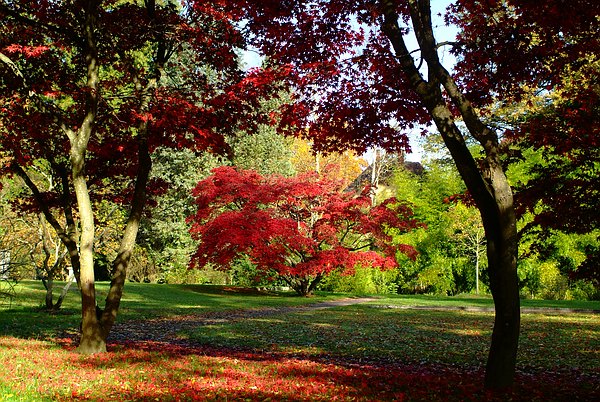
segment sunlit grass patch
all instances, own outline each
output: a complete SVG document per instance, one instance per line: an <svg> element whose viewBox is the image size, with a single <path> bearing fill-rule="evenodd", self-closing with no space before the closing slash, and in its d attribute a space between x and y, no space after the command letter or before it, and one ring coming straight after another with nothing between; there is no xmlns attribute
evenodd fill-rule
<svg viewBox="0 0 600 402"><path fill-rule="evenodd" d="M285 315L285 321L275 325L269 320L251 318L243 321L201 327L187 335L201 343L262 349L275 346L283 350L301 351L309 355L325 353L336 356L360 359L412 362L426 361L447 364L460 364L479 367L485 364L493 323L493 314L485 312L435 311L385 309L361 305L328 310L311 311ZM566 315L524 314L522 320L522 332L519 353L519 366L552 369L559 367L577 367L588 370L598 369L596 358L600 349L600 317L596 315Z"/></svg>

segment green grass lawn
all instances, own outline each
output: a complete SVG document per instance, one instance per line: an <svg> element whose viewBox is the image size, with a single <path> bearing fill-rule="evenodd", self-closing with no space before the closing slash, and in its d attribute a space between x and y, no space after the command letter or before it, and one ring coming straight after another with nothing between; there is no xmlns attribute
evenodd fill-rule
<svg viewBox="0 0 600 402"><path fill-rule="evenodd" d="M493 325L493 314L485 312L440 311L392 309L366 304L258 318L205 326L189 334L191 338L205 344L226 347L242 346L262 350L272 348L289 353L299 353L316 356L325 355L353 360L372 361L435 362L449 365L456 364L479 367L485 364ZM600 359L600 316L589 314L523 314L522 319L519 358L519 365L523 370L533 367L548 370L575 367L585 370L597 370ZM384 299L389 304L397 299Z"/></svg>
<svg viewBox="0 0 600 402"><path fill-rule="evenodd" d="M427 310L407 308L411 306L451 307L493 307L490 297L385 296L364 304L336 308L291 310L204 325L180 334L197 346L191 348L148 342L119 342L109 345L109 353L90 357L76 354L72 341L63 337L63 332L79 326L79 294L75 291L70 293L60 314L50 315L39 310L45 293L40 282L20 282L11 309L0 310L0 401L61 400L307 400L495 400L480 388L493 322L493 314L485 311ZM550 312L522 313L517 385L508 398L515 400L593 400L600 397L600 314ZM346 294L320 294L311 298L298 297L291 293L263 293L213 286L137 284L127 283L118 322L148 318L169 317L218 312L227 316L227 312L272 307L299 306L351 296ZM599 310L599 302L558 302L523 301L523 306ZM101 302L106 294L107 284L99 284L97 289Z"/></svg>
<svg viewBox="0 0 600 402"><path fill-rule="evenodd" d="M203 313L208 312L259 308L279 306L290 306L305 305L338 298L344 296L337 294L324 294L309 298L299 297L291 292L248 292L226 287L203 285L178 285L126 283L119 313L118 321ZM44 302L45 290L40 281L22 281L16 287L16 294L10 309L0 309L0 333L23 337L44 338L55 336L69 329L78 328L80 321L80 295L76 286L72 286L59 313L51 315L41 310ZM99 305L103 303L108 290L108 283L96 283L97 298ZM59 293L63 284L59 282L55 286L55 296Z"/></svg>

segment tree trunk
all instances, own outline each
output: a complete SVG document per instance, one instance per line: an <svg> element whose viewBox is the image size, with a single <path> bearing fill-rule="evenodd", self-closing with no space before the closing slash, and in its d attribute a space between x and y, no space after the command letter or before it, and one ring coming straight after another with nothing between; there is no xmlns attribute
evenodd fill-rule
<svg viewBox="0 0 600 402"><path fill-rule="evenodd" d="M107 337L116 319L123 291L127 270L133 250L135 245L141 219L146 200L146 187L151 169L152 163L148 148L148 145L143 136L141 136L138 150L139 158L138 171L131 209L126 227L120 245L117 256L113 262L111 274L111 285L105 303L105 307L101 319L102 331Z"/></svg>
<svg viewBox="0 0 600 402"><path fill-rule="evenodd" d="M498 209L491 217L484 218L484 225L486 229L487 244L488 270L490 278L490 286L496 310L492 340L486 367L485 382L486 387L492 389L503 389L511 386L514 380L520 325L520 304L518 287L517 264L517 252L518 244L516 226L516 219L513 206L512 192L504 174L497 179L493 181Z"/></svg>
<svg viewBox="0 0 600 402"><path fill-rule="evenodd" d="M475 274L476 290L476 295L479 295L479 279L480 273L479 275L480 259L480 245L478 242L476 245L476 261L475 265L476 270Z"/></svg>
<svg viewBox="0 0 600 402"><path fill-rule="evenodd" d="M491 288L496 310L495 321L485 377L485 387L492 389L501 389L513 385L519 334L520 318L518 286L516 270L517 242L516 225L512 193L499 159L499 145L497 135L485 125L477 115L469 101L464 96L449 73L440 63L432 27L430 0L409 0L412 24L423 58L427 64L428 76L426 80L417 67L406 45L400 28L394 2L390 0L383 0L382 4L385 18L381 29L391 42L399 62L412 87L419 95L432 118L454 160L460 174L480 211L488 242L487 247ZM482 168L472 157L462 134L455 123L455 118L442 92L442 86L450 98L453 107L457 109L472 136L482 145L486 155Z"/></svg>
<svg viewBox="0 0 600 402"><path fill-rule="evenodd" d="M73 276L70 276L67 281L67 282L64 286L53 308L54 310L58 310L60 309L73 282L74 278Z"/></svg>
<svg viewBox="0 0 600 402"><path fill-rule="evenodd" d="M60 244L55 247L54 254L55 260L50 268L49 263L52 254L50 250L49 238L50 238L46 225L46 218L44 213L39 213L38 219L39 221L39 230L42 243L42 248L44 255L41 268L37 267L34 256L30 256L36 265L38 273L46 290L45 301L46 310L51 311L55 311L59 310L70 286L71 282L70 280L65 286L58 299L57 303L55 305L53 298L54 282L66 256L66 252L60 254Z"/></svg>
<svg viewBox="0 0 600 402"><path fill-rule="evenodd" d="M102 334L106 338L115 322L120 304L126 278L127 269L136 243L136 239L146 201L146 189L152 165L147 139L148 133L148 120L143 120L138 128L138 167L134 192L130 212L124 233L122 237L117 255L112 264L110 289L105 302L105 307L101 315ZM163 72L164 66L170 56L167 42L161 33L157 32L157 50L154 60L154 69L143 91L138 112L142 115L149 112L150 103ZM155 1L148 1L145 6L151 20L155 17L156 7Z"/></svg>
<svg viewBox="0 0 600 402"><path fill-rule="evenodd" d="M94 221L94 216L85 174L85 156L89 140L94 133L99 100L99 64L96 45L96 31L98 7L98 1L91 0L86 3L84 24L85 44L84 52L87 68L87 79L86 86L88 90L84 117L82 123L77 132L67 131L71 145L70 156L72 180L76 198L81 228L79 245L80 279L80 288L82 303L82 333L78 351L84 354L106 352L106 339L101 330L96 312L96 303L93 250L95 230Z"/></svg>
<svg viewBox="0 0 600 402"><path fill-rule="evenodd" d="M86 354L98 353L106 351L106 340L102 333L96 312L96 302L94 268L93 250L94 236L95 231L94 224L94 217L86 181L81 168L77 168L81 163L75 160L73 164L73 180L80 218L81 225L80 246L79 250L80 262L80 288L82 304L82 334L79 346L77 350L81 353Z"/></svg>
<svg viewBox="0 0 600 402"><path fill-rule="evenodd" d="M496 310L494 327L488 360L486 367L485 386L491 389L502 389L512 385L514 378L519 335L520 319L518 284L516 267L517 245L516 219L513 204L512 191L498 162L488 155L486 159L487 169L478 170L478 166L471 156L465 143L457 143L456 138L460 133L456 125L449 126L445 123L451 111L447 110L442 117L434 113L434 120L447 145L464 180L480 211L487 239L488 270L490 277L491 290ZM491 165L499 166L495 168L488 167Z"/></svg>
<svg viewBox="0 0 600 402"><path fill-rule="evenodd" d="M48 278L45 282L46 293L45 298L45 306L46 310L50 311L54 309L53 298L53 282L54 282L52 278Z"/></svg>
<svg viewBox="0 0 600 402"><path fill-rule="evenodd" d="M314 291L323 278L325 276L322 274L317 274L315 278L311 281L309 286L307 290L307 294L304 296L309 296L313 294Z"/></svg>

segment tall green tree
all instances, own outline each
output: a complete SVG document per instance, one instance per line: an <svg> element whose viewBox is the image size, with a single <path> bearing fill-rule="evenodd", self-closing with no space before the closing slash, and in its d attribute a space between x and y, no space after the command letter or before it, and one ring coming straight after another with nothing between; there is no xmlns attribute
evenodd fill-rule
<svg viewBox="0 0 600 402"><path fill-rule="evenodd" d="M456 169L448 163L444 154L436 152L431 155L426 152L423 173L418 175L404 169L397 170L390 183L395 196L406 199L411 202L416 216L422 221L426 223L426 227L402 236L403 240L412 245L420 252L415 262L405 261L400 265L403 281L400 287L402 292L422 292L446 294L453 294L471 291L477 284L475 272L479 261L481 268L488 267L483 244L484 232L479 215L474 207L468 207L459 200L464 196L465 188Z"/></svg>
<svg viewBox="0 0 600 402"><path fill-rule="evenodd" d="M157 269L159 279L169 282L186 281L188 267L195 245L189 233L190 226L185 219L194 212L194 200L190 192L199 181L207 177L213 168L229 163L227 158L209 154L202 154L198 155L188 150L177 150L166 148L159 148L153 155L152 177L169 185L165 192L155 195L141 224L139 239L139 244L147 253L150 261Z"/></svg>
<svg viewBox="0 0 600 402"><path fill-rule="evenodd" d="M292 163L293 149L292 139L284 137L276 131L275 127L266 125L262 125L257 133L250 135L239 135L235 138L231 140L231 144L233 152L232 164L242 169L250 170L254 170L263 175L276 174L280 174L286 176L291 176L297 172Z"/></svg>

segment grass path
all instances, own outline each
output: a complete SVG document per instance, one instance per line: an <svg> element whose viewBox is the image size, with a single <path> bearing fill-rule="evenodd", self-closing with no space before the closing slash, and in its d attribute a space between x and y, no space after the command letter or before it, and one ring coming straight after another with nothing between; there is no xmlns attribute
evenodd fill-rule
<svg viewBox="0 0 600 402"><path fill-rule="evenodd" d="M179 336L179 333L192 331L199 327L208 325L232 323L243 320L264 318L282 314L296 313L375 302L380 299L375 297L346 297L340 299L325 301L303 306L287 306L254 308L231 311L215 311L209 312L141 320L130 320L116 324L110 334L109 341L145 341L162 342L182 346L197 346L195 342ZM415 310L442 311L495 312L493 307L472 306L398 305L372 305L376 308L406 309ZM571 314L575 313L600 314L600 310L539 307L526 307L521 309L521 313L550 314ZM71 338L78 335L74 333L70 333Z"/></svg>
<svg viewBox="0 0 600 402"><path fill-rule="evenodd" d="M408 309L420 310L439 311L456 311L479 312L488 312L492 313L495 311L495 307L467 306L451 306L419 305L386 305L378 307L385 308ZM600 309L571 308L556 307L520 307L521 314L600 314Z"/></svg>

